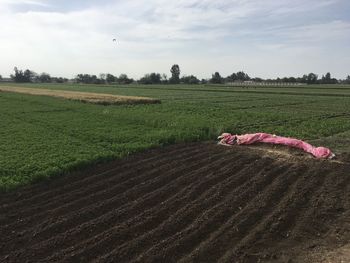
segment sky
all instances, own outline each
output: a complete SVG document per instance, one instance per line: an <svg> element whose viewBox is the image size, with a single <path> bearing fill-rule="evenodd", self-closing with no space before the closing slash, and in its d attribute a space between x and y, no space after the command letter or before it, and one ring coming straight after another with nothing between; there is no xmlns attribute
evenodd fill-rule
<svg viewBox="0 0 350 263"><path fill-rule="evenodd" d="M209 78L217 70L223 77L242 70L252 77L272 78L290 76L301 76L312 71L320 76L330 71L333 77L344 79L350 72L350 0L344 0L179 0L175 1L165 0L14 0L0 0L0 75L6 77L13 73L13 68L29 69L38 73L46 72L54 76L71 78L81 73L93 74L110 73L118 76L123 73L137 79L148 73L155 72L164 73L170 76L170 69L173 64L179 64L182 75L195 75L199 78Z"/></svg>

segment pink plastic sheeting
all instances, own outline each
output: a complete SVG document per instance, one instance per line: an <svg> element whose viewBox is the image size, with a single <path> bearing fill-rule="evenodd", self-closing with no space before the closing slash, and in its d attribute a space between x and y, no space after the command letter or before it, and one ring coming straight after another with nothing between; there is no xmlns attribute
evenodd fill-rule
<svg viewBox="0 0 350 263"><path fill-rule="evenodd" d="M246 144L252 144L257 142L261 142L265 143L286 145L292 147L301 149L311 154L317 158L332 158L335 156L330 149L323 147L315 147L301 140L296 139L292 138L283 137L265 133L260 133L240 135L233 135L229 133L224 133L217 138L221 140L219 143L224 145L228 145L239 144L237 145Z"/></svg>

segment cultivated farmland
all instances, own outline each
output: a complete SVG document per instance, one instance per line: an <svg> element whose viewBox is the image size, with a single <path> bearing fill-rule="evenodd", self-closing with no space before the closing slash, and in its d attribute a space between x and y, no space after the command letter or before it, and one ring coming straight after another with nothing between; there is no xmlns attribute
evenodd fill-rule
<svg viewBox="0 0 350 263"><path fill-rule="evenodd" d="M162 104L136 105L96 105L56 98L0 92L1 139L0 144L0 180L2 192L0 206L0 261L19 262L29 259L36 262L93 260L107 262L161 262L166 259L185 262L257 262L261 261L272 262L313 262L350 240L349 213L350 171L350 86L264 87L186 86L163 86L23 85L23 87L149 97L161 100ZM308 140L314 144L331 147L338 157L333 160L317 160L297 150L288 150L284 147L256 146L228 148L214 144L217 135L224 131L238 133L261 131ZM39 180L42 182L14 190L12 188Z"/></svg>
<svg viewBox="0 0 350 263"><path fill-rule="evenodd" d="M93 105L42 96L37 96L0 92L1 121L0 154L0 188L6 189L44 177L60 174L91 164L125 156L133 152L155 146L178 142L212 140L223 131L238 133L262 131L309 140L321 139L326 141L326 146L339 146L342 152L345 145L342 140L339 144L335 137L346 139L350 128L350 88L334 86L327 87L265 88L240 88L200 86L108 86L104 87L84 85L46 85L47 89L96 92L132 96L144 96L160 99L163 104L147 105L127 105L109 106Z"/></svg>

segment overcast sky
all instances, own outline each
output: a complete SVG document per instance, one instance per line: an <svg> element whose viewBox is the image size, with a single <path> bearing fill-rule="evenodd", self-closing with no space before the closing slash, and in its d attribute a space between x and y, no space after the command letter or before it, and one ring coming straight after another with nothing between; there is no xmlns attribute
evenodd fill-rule
<svg viewBox="0 0 350 263"><path fill-rule="evenodd" d="M321 75L329 71L337 78L344 78L350 74L350 0L179 0L173 1L159 0L0 0L0 74L6 77L13 72L14 66L24 69L28 68L38 73L47 72L54 76L74 77L78 73L98 74L106 71L116 75L125 73L134 78L139 78L146 73L155 72L170 74L170 65L179 64L182 74L193 74L200 78L208 78L217 70L223 76L242 70L253 76L266 78L270 77L297 76L311 72Z"/></svg>

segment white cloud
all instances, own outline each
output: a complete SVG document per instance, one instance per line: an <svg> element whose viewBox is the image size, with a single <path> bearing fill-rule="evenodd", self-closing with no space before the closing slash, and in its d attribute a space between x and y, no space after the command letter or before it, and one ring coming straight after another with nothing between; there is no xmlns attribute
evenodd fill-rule
<svg viewBox="0 0 350 263"><path fill-rule="evenodd" d="M0 64L0 75L10 74L14 65L39 71L47 71L54 75L71 76L83 72L90 73L111 72L115 74L126 73L134 77L139 77L145 73L153 71L167 72L173 62L190 70L185 74L196 74L200 77L210 76L210 71L244 69L259 73L258 66L272 72L278 71L282 73L278 57L293 59L292 51L301 55L309 52L309 46L313 46L316 56L323 56L327 45L349 42L350 29L349 22L344 20L330 20L325 22L313 21L308 18L311 9L316 12L339 2L335 0L310 0L306 3L301 0L264 1L244 0L220 0L216 1L206 0L180 0L176 1L152 0L146 2L137 0L121 1L113 1L103 4L97 1L95 6L75 11L56 12L34 11L13 11L13 1L0 0L0 28L1 34L0 49L2 53ZM48 1L21 0L15 1L16 5L50 6ZM293 14L309 20L301 21L288 20ZM262 50L270 55L270 59L266 60ZM348 65L348 60L343 60L343 66ZM113 42L113 38L117 38L117 43Z"/></svg>
<svg viewBox="0 0 350 263"><path fill-rule="evenodd" d="M16 4L16 5L21 4L25 4L42 5L46 5L43 0L15 0L17 1L9 0L0 0L0 4L4 4L11 5Z"/></svg>
<svg viewBox="0 0 350 263"><path fill-rule="evenodd" d="M300 43L304 45L311 43L318 43L324 41L328 42L346 40L350 40L350 22L344 21L334 20L336 21L330 21L326 23L318 23L298 26L292 27L279 27L267 29L262 32L263 34L271 36L278 37L282 40L287 41L290 43Z"/></svg>
<svg viewBox="0 0 350 263"><path fill-rule="evenodd" d="M6 6L10 7L11 6L28 5L40 6L44 7L48 7L50 5L44 0L9 0L0 0L0 6Z"/></svg>

